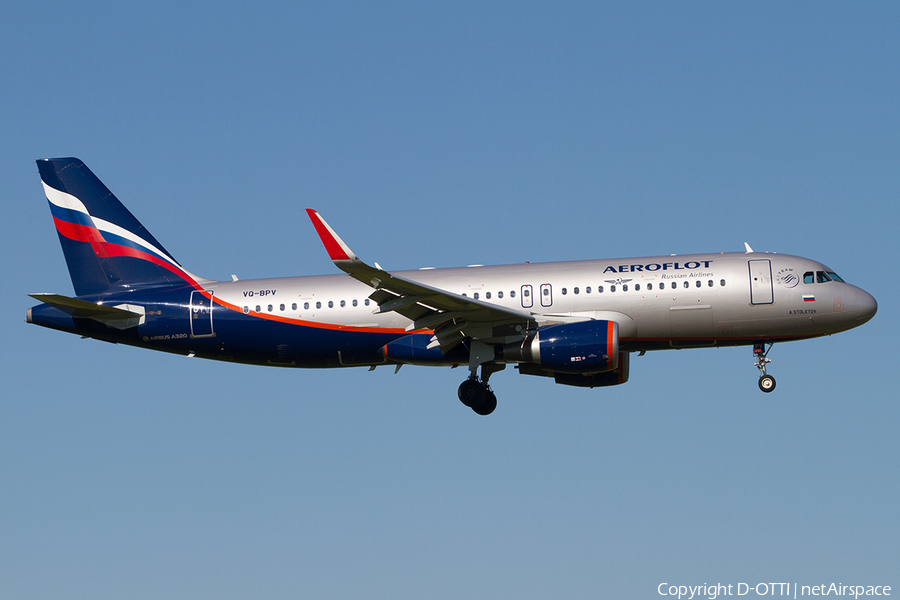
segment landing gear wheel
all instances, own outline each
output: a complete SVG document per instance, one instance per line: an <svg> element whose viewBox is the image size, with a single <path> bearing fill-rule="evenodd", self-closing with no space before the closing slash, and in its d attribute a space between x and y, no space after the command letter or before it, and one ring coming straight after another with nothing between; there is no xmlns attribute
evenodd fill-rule
<svg viewBox="0 0 900 600"><path fill-rule="evenodd" d="M485 390L485 393L482 402L471 405L472 410L477 414L482 416L486 416L492 413L495 409L497 405L497 400L495 394L489 390Z"/></svg>
<svg viewBox="0 0 900 600"><path fill-rule="evenodd" d="M772 361L766 357L768 353L775 344L769 343L767 350L765 342L755 342L753 350L754 356L756 360L754 365L759 369L760 375L758 384L761 391L768 393L773 391L776 386L776 382L774 378L766 373L766 365Z"/></svg>
<svg viewBox="0 0 900 600"><path fill-rule="evenodd" d="M471 408L480 405L484 403L488 392L482 383L475 379L467 379L461 383L458 389L458 396L460 401L466 406ZM494 399L494 405L496 405L496 399Z"/></svg>
<svg viewBox="0 0 900 600"><path fill-rule="evenodd" d="M773 391L776 386L776 382L774 377L770 375L763 375L759 380L758 384L761 391L768 393Z"/></svg>

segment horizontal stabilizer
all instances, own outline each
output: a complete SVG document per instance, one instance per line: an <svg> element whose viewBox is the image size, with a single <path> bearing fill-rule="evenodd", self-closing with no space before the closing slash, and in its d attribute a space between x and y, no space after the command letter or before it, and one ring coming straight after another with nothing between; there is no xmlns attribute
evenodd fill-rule
<svg viewBox="0 0 900 600"><path fill-rule="evenodd" d="M145 312L142 306L123 304L115 306L106 306L79 299L51 293L37 293L28 295L39 301L54 307L74 317L92 319L118 329L124 329L143 324L145 317Z"/></svg>

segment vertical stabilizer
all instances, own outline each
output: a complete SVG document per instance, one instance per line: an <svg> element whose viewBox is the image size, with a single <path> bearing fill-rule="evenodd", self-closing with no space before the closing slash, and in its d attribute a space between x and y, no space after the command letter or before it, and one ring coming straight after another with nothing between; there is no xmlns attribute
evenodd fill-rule
<svg viewBox="0 0 900 600"><path fill-rule="evenodd" d="M104 293L114 288L125 288L179 284L197 285L197 278L182 268L140 222L135 218L81 160L74 158L38 159L37 164L74 287L78 296Z"/></svg>

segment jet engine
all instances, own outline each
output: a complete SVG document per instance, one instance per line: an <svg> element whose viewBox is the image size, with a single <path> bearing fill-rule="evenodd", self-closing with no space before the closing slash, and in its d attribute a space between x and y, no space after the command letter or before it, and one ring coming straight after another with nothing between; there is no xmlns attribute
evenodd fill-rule
<svg viewBox="0 0 900 600"><path fill-rule="evenodd" d="M619 334L617 321L595 320L542 327L530 333L520 343L508 344L503 347L501 356L504 361L518 363L520 373L554 378L556 383L581 387L597 387L615 385L627 382L629 374L629 353L619 351Z"/></svg>
<svg viewBox="0 0 900 600"><path fill-rule="evenodd" d="M528 363L538 365L544 370L556 373L588 374L607 372L617 369L619 357L618 326L616 321L593 320L574 323L546 326L529 333L521 342L504 345L502 354L504 362Z"/></svg>

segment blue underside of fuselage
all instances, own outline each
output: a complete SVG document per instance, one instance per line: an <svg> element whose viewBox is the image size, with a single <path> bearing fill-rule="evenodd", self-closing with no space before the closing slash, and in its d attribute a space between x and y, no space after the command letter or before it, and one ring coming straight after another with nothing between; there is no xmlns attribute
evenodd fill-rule
<svg viewBox="0 0 900 600"><path fill-rule="evenodd" d="M89 318L76 318L44 303L30 310L30 322L42 326L103 340L157 350L220 360L262 365L309 368L360 366L387 363L381 348L393 341L408 336L405 332L382 332L352 328L323 327L306 324L301 321L287 322L239 312L218 304L213 304L211 326L195 336L190 317L190 288L183 287L176 290L142 291L139 303L132 292L110 296L81 298L93 302L102 301L103 305L140 304L146 312L143 324L121 330ZM421 334L425 344L431 335Z"/></svg>

